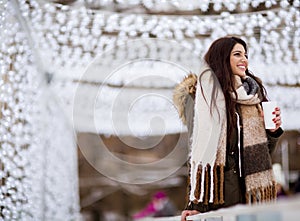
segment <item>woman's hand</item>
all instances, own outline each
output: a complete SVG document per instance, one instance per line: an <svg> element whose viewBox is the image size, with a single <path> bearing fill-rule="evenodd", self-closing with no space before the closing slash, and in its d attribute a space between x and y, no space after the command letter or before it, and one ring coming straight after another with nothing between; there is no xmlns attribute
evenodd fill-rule
<svg viewBox="0 0 300 221"><path fill-rule="evenodd" d="M275 114L275 117L272 119L276 126L276 128L274 129L270 129L269 128L270 132L275 132L281 125L282 124L281 119L281 112L279 107L276 107L273 113L271 114Z"/></svg>
<svg viewBox="0 0 300 221"><path fill-rule="evenodd" d="M199 211L195 210L184 210L183 212L182 210L181 217L181 221L186 221L186 217L189 216L194 215L199 213Z"/></svg>

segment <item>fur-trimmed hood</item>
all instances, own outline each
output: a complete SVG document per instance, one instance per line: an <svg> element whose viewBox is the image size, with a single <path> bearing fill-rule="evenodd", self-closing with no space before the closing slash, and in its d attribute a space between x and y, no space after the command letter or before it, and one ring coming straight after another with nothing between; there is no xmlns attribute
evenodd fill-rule
<svg viewBox="0 0 300 221"><path fill-rule="evenodd" d="M197 78L197 74L191 73L188 75L175 87L173 95L173 101L177 109L180 118L185 125L187 124L186 107L187 102L191 97L194 101L196 90Z"/></svg>

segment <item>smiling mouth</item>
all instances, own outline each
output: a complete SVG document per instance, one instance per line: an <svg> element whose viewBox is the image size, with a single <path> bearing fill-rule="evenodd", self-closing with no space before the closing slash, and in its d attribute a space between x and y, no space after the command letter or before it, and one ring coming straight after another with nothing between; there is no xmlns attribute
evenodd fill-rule
<svg viewBox="0 0 300 221"><path fill-rule="evenodd" d="M240 69L246 70L246 67L244 66L236 66Z"/></svg>

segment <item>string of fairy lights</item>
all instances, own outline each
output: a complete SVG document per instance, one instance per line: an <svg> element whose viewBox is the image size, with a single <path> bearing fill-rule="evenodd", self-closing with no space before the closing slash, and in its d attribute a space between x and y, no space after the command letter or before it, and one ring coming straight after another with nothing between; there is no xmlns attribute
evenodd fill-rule
<svg viewBox="0 0 300 221"><path fill-rule="evenodd" d="M102 83L106 83L104 96L97 97L98 110L96 120L99 124L96 132L106 134L115 133L108 120L110 116L105 112L115 106L111 98L118 92L123 91L122 98L135 98L131 92L138 94L151 88L151 94L158 93L159 97L149 96L151 102L141 99L130 109L135 111L131 117L134 134L143 135L149 132L141 130L140 122L156 111L162 115L168 129L164 133L175 133L183 130L175 118L176 110L170 107L171 88L179 81L186 72L180 70L179 66L189 71L197 72L203 55L213 40L224 35L237 35L242 37L249 43L249 59L251 69L260 76L267 86L271 99L277 100L282 106L289 129L299 128L296 114L300 106L299 100L300 68L300 1L250 0L230 0L226 1L216 0L189 1L183 0L168 1L164 0L87 0L69 1L23 0L14 1L0 0L0 31L1 35L0 62L0 177L1 186L0 191L1 211L0 220L17 220L21 217L27 220L41 220L47 217L50 221L62 216L71 221L78 212L78 201L74 184L75 177L57 180L53 174L77 173L69 165L76 166L75 145L68 123L60 124L66 120L62 112L54 108L59 102L67 109L68 117L74 107L73 99L78 83L84 85L76 104L81 118L76 131L90 131L90 127L82 122L94 122L92 110L85 111L87 106L94 104L95 100L87 95L96 93ZM98 75L120 67L128 61L136 61L142 58L161 62L158 66L150 62L139 65L130 64L139 70L125 74L117 73L111 78L107 79ZM164 77L170 81L131 81L127 78L137 79L141 72L141 68L151 68ZM60 101L58 102L49 100L45 108L39 100L45 92L53 88ZM31 33L29 37L14 13L15 6L19 10ZM122 99L117 112L132 107ZM47 90L39 75L49 76ZM176 68L161 64L163 61L172 61ZM37 177L42 175L41 166L47 179L42 181ZM62 161L61 168L55 161L58 155ZM89 66L95 72L83 75ZM45 151L48 147L53 150L45 157ZM44 165L45 158L53 168ZM29 44L28 37L34 42L33 46ZM48 125L61 125L55 129ZM55 196L59 196L60 202L55 201ZM68 134L62 138L56 134ZM63 142L65 149L59 148ZM40 134L42 130L47 139ZM42 192L48 193L41 198ZM154 134L162 131L157 129ZM37 49L37 55L32 51ZM40 116L45 116L42 122Z"/></svg>
<svg viewBox="0 0 300 221"><path fill-rule="evenodd" d="M63 79L56 82L62 87L56 91L64 98L63 103L68 103L75 93L72 81L78 82L103 83L103 77L97 73L93 76L82 75L86 68L97 56L101 56L96 66L97 72L104 72L129 60L144 58L171 60L176 63L184 64L192 71L197 72L201 58L213 40L224 35L236 35L241 36L249 43L249 59L251 69L261 77L266 84L271 86L282 85L290 85L283 89L292 94L293 87L299 84L299 56L300 29L299 2L275 1L229 1L225 3L218 1L194 1L187 3L180 1L176 3L169 1L131 1L126 2L116 1L93 1L94 6L99 3L101 8L96 9L90 8L91 1L77 1L73 4L55 4L45 1L28 1L21 0L19 6L30 23L44 65L52 75L53 79ZM193 10L197 8L206 11L212 6L220 4L224 7L234 4L229 11L223 11L209 15L176 15L172 14L166 15L139 13L114 12L111 8L107 9L108 5L120 6L146 5L150 6L151 2L153 11L164 3L166 11L170 11L174 5L187 4L193 4L186 10ZM240 9L242 4L247 4L252 9L263 5L264 9L251 12L244 11L237 13L233 10ZM127 42L138 40L147 41L151 39L157 39L149 44L135 46ZM169 41L176 42L186 50L165 43L161 44L161 41ZM119 85L120 78L109 79L109 85ZM287 108L293 109L297 108L295 102L284 103ZM153 83L152 88L159 87ZM279 96L271 99L281 99ZM101 131L103 132L114 133L111 131ZM83 97L83 102L87 102Z"/></svg>
<svg viewBox="0 0 300 221"><path fill-rule="evenodd" d="M45 58L46 64L51 63L53 67L62 66L72 68L84 67L92 61L95 56L125 43L130 40L144 38L153 38L174 40L190 50L201 58L208 46L214 39L226 35L237 35L242 36L249 42L250 58L256 66L256 61L263 61L267 64L280 64L299 63L299 45L300 39L299 35L300 19L298 2L294 1L292 6L287 4L287 1L280 1L281 7L271 10L246 13L232 14L228 12L224 12L217 16L165 16L141 14L111 13L104 13L100 11L94 11L83 6L77 7L47 3L40 5L32 1L33 10L29 16L41 51L45 51ZM116 48L112 59L124 59L124 57L135 57L146 52L149 57L153 57L150 50L146 51L141 47L138 52L128 49L120 54ZM279 78L282 74L296 76L297 70L276 71L278 66L273 66L273 78ZM177 58L189 63L189 58L179 57ZM142 3L138 1L128 2L129 5ZM279 3L275 1L257 1L257 3L266 2ZM110 1L98 1L104 4L110 3ZM110 57L102 63L110 63ZM254 0L247 4L256 5ZM24 1L24 9L28 4ZM236 5L238 1L230 1ZM199 1L203 5L206 1ZM69 73L64 68L63 72Z"/></svg>
<svg viewBox="0 0 300 221"><path fill-rule="evenodd" d="M291 4L286 0L242 0L244 1L236 0L230 0L226 1L218 0L212 0L190 1L178 0L170 1L162 0L164 1L154 0L116 0L118 1L110 0L86 0L84 3L90 7L96 8L103 7L111 5L117 5L120 7L131 7L139 5L142 5L149 10L153 11L158 10L158 11L177 10L185 11L200 10L203 12L209 11L210 5L215 12L219 12L222 10L234 11L237 10L246 11L252 8L256 8L261 5L268 9L274 6L280 5L280 7L287 7ZM299 1L297 0L292 3L299 6Z"/></svg>
<svg viewBox="0 0 300 221"><path fill-rule="evenodd" d="M21 220L58 220L63 217L67 220L75 220L79 213L79 205L77 187L76 147L74 141L73 132L69 127L64 116L53 99L46 90L36 63L36 58L28 34L19 19L18 8L16 8L16 1L8 1L0 0L0 27L1 37L0 70L0 209L0 220L6 221ZM64 137L56 136L61 133L65 133ZM52 122L56 122L54 128ZM63 150L60 145L64 146Z"/></svg>

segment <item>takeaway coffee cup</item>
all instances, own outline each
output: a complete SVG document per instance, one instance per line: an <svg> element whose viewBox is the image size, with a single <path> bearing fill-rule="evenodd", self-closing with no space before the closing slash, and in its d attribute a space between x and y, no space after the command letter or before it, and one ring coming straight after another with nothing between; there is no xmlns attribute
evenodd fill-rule
<svg viewBox="0 0 300 221"><path fill-rule="evenodd" d="M267 102L262 102L262 104L264 116L265 129L275 129L276 127L275 123L273 121L276 115L272 113L274 112L276 107L277 107L277 102L275 101L269 101Z"/></svg>

